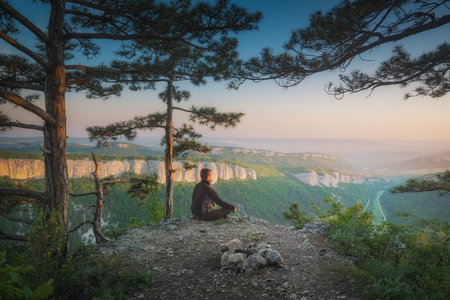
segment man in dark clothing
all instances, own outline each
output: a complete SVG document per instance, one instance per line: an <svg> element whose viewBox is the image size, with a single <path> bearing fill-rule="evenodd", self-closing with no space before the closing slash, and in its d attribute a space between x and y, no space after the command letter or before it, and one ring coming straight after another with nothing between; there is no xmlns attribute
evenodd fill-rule
<svg viewBox="0 0 450 300"><path fill-rule="evenodd" d="M192 199L191 211L195 219L209 221L227 217L228 214L236 212L236 208L232 205L222 200L217 194L214 189L210 187L212 180L212 169L202 169L200 173L202 181L197 184L194 189ZM223 208L218 209L214 209L217 204Z"/></svg>

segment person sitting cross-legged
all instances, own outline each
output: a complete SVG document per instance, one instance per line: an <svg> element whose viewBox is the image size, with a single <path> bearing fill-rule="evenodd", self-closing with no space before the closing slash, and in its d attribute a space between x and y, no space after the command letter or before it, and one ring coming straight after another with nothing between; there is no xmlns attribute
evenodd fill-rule
<svg viewBox="0 0 450 300"><path fill-rule="evenodd" d="M194 219L206 221L216 220L217 219L226 218L228 214L236 212L236 208L232 205L222 200L211 186L212 178L212 170L205 168L200 171L201 181L195 187L193 191L191 209ZM214 209L217 203L222 208Z"/></svg>

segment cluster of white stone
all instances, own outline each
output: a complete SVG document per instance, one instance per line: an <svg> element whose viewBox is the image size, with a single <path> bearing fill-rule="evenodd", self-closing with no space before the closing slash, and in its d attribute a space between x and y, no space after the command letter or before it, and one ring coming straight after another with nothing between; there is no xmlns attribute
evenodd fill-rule
<svg viewBox="0 0 450 300"><path fill-rule="evenodd" d="M272 249L271 245L263 243L256 244L252 243L248 244L244 249L240 240L238 239L232 239L230 242L220 245L220 249L223 253L221 259L221 266L222 270L229 270L237 273L260 269L267 266L282 267L284 263L283 259L278 251Z"/></svg>

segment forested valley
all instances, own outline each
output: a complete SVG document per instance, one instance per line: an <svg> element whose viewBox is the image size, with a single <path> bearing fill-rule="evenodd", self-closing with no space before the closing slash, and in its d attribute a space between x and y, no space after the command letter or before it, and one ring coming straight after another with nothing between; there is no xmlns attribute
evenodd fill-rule
<svg viewBox="0 0 450 300"><path fill-rule="evenodd" d="M364 201L377 190L376 186L349 184L342 184L340 188L322 187L314 187L301 182L290 176L274 176L272 177L262 177L256 180L249 179L245 180L234 179L229 181L219 181L213 186L222 199L237 206L237 215L248 216L265 219L273 224L282 224L288 221L282 216L292 202L297 202L304 209L312 214L312 207L310 200L326 210L326 204L322 201L326 197L338 197L347 207L356 204L359 199ZM138 200L130 198L127 192L128 184L114 185L109 196L105 196L103 231L128 228L131 218L135 223L150 222L152 217L146 205L138 206ZM93 210L88 207L95 204L95 197L90 196L71 198L69 209L69 216L71 228L90 218ZM189 215L193 188L196 183L177 182L174 189L174 217L179 217ZM95 188L93 179L85 177L70 179L70 191L74 194L82 194L92 192ZM2 227L7 232L25 233L27 230L26 226L6 220L1 220ZM81 236L90 229L91 225L87 224L71 235L72 248L81 242ZM43 180L32 180L27 183L34 189L39 190L43 189ZM157 199L162 199L164 195L164 186L158 188ZM82 241L90 243L94 242L92 233L90 238ZM149 198L148 203L153 200Z"/></svg>
<svg viewBox="0 0 450 300"><path fill-rule="evenodd" d="M397 213L407 211L419 217L438 217L449 220L450 216L449 204L444 197L440 197L434 193L410 194L392 194L387 191L392 187L405 181L408 177L377 178L369 183L356 184L352 183L339 183L337 187L320 185L312 186L295 178L294 173L313 171L320 173L338 171L344 173L358 173L350 165L336 157L321 155L292 154L284 155L268 154L262 151L245 152L245 150L221 149L208 156L191 156L190 161L208 160L225 162L254 168L258 174L257 180L250 179L242 180L236 178L229 180L220 180L213 186L222 199L237 206L237 216L251 216L264 219L273 224L288 224L283 215L291 203L298 203L300 208L313 218L315 213L313 203L323 212L330 208L330 203L325 203L324 198L333 198L339 201L346 207L353 206L359 202L369 210L376 208L376 196L378 192L385 191L378 200L388 221L400 224L408 221L404 218L398 217ZM147 205L154 201L163 202L165 186L160 184L157 193L143 204L127 195L129 184L114 185L105 199L102 228L104 232L115 233L130 226L155 221ZM79 197L71 197L69 211L70 228L74 227L92 216L93 208L88 208L96 203L94 195ZM190 206L194 182L177 182L174 187L174 218L190 215ZM128 148L111 147L108 151L108 155L100 155L102 160L145 159L158 159L158 156L136 156L136 152L150 154L149 150L133 144L128 144ZM95 243L90 224L86 224L70 235L71 251L83 243ZM86 194L95 190L94 179L87 177L70 179L70 194ZM24 234L28 229L27 225L2 219L0 223L5 232ZM27 159L36 159L40 155L31 153L0 151L5 157ZM25 182L31 189L39 191L44 189L44 179L36 179ZM89 153L70 153L69 159L90 159ZM82 146L69 144L70 148L79 150ZM121 178L129 178L132 174L122 174ZM371 198L373 205L367 205ZM26 210L22 214L32 213Z"/></svg>

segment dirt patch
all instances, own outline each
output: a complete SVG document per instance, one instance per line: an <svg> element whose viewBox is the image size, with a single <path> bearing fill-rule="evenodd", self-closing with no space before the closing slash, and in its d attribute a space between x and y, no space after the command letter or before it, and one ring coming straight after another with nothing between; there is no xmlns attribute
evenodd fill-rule
<svg viewBox="0 0 450 300"><path fill-rule="evenodd" d="M358 299L361 294L361 288L351 276L348 265L349 261L344 258L327 246L326 237L322 234L301 232L289 226L272 226L264 220L231 217L223 224L219 225L209 222L193 220L190 216L153 225L128 230L118 239L98 248L98 252L112 256L118 256L131 262L130 268L150 271L152 275L152 285L147 290L137 291L132 294L133 299ZM280 253L284 260L283 268L267 267L259 270L237 274L220 270L221 253L219 249L220 244L228 242L236 237L245 244L259 242L267 243Z"/></svg>

